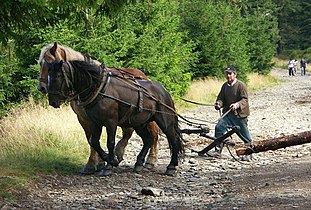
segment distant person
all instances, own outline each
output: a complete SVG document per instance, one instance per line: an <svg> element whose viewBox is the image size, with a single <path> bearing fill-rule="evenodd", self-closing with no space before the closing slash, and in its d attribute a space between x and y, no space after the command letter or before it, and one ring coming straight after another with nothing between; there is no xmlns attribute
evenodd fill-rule
<svg viewBox="0 0 311 210"><path fill-rule="evenodd" d="M305 58L301 58L300 64L301 68L301 76L305 76L306 74L306 68L307 62L303 59Z"/></svg>
<svg viewBox="0 0 311 210"><path fill-rule="evenodd" d="M295 58L294 61L294 75L298 74L297 73L298 66L298 62Z"/></svg>
<svg viewBox="0 0 311 210"><path fill-rule="evenodd" d="M223 84L216 100L215 107L216 110L223 108L222 113L226 113L227 111L231 109L231 111L221 119L220 119L215 127L215 138L218 138L224 135L227 131L228 127L233 126L239 126L240 128L239 133L243 138L244 143L248 143L251 142L251 137L248 128L248 117L250 113L249 106L247 89L245 84L236 78L237 72L234 67L227 67L224 72L227 81ZM223 144L220 144L215 147L215 152L211 153L207 154L214 157L218 157L221 155ZM246 161L250 161L250 156L246 155L241 158L241 160Z"/></svg>
<svg viewBox="0 0 311 210"><path fill-rule="evenodd" d="M288 66L289 76L294 76L294 60L292 59L291 58L288 62Z"/></svg>

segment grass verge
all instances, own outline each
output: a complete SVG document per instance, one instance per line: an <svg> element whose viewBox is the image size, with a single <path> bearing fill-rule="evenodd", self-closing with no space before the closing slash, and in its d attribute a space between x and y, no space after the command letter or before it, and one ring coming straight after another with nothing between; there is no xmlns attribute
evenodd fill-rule
<svg viewBox="0 0 311 210"><path fill-rule="evenodd" d="M70 174L79 172L87 159L89 148L82 129L79 124L74 113L69 106L65 106L60 109L44 108L41 106L35 105L32 101L24 104L17 110L5 118L0 121L0 163L1 167L0 174L0 199L14 197L14 191L8 189L16 188L20 189L25 186L23 182L30 182L40 174Z"/></svg>

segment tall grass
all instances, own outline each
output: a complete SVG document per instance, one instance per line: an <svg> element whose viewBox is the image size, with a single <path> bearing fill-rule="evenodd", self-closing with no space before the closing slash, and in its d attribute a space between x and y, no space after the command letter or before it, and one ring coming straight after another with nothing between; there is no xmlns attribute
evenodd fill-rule
<svg viewBox="0 0 311 210"><path fill-rule="evenodd" d="M288 61L286 60L275 57L272 59L272 60L275 65L275 67L283 69L287 69Z"/></svg>
<svg viewBox="0 0 311 210"><path fill-rule="evenodd" d="M205 79L201 79L193 81L188 92L184 97L185 99L193 101L198 102L204 103L212 105L215 101L218 94L222 85L225 81L225 79L220 80L213 78L207 78ZM247 85L249 94L255 91L265 88L273 86L279 83L280 81L271 75L262 75L255 73L250 73L248 76L249 81ZM196 106L192 104L179 100L176 106L178 111L182 112L187 108L192 108Z"/></svg>
<svg viewBox="0 0 311 210"><path fill-rule="evenodd" d="M65 106L59 109L46 108L36 105L32 102L28 102L5 118L1 120L0 125L0 162L2 167L6 167L8 170L1 170L0 175L7 174L15 174L21 172L25 175L32 175L38 172L66 172L80 168L82 164L86 159L88 151L87 142L82 129L77 120L75 115L69 106Z"/></svg>
<svg viewBox="0 0 311 210"><path fill-rule="evenodd" d="M250 94L256 91L269 87L274 86L280 83L281 81L271 75L272 74L267 75L263 75L255 73L252 73L248 75L248 77L249 81L247 87L248 85L248 90L249 94Z"/></svg>
<svg viewBox="0 0 311 210"><path fill-rule="evenodd" d="M201 79L193 81L190 87L188 93L182 98L192 101L209 104L213 104L221 87L221 86L225 80L221 80L213 78L208 78L204 79ZM192 108L196 106L196 105L180 100L177 101L176 107L177 111L181 112L183 111L187 108Z"/></svg>
<svg viewBox="0 0 311 210"><path fill-rule="evenodd" d="M9 189L13 188L21 190L25 187L25 183L27 183L39 174L67 174L79 172L86 161L89 152L89 148L82 128L79 124L76 116L69 106L65 106L59 109L54 109L49 107L45 108L41 105L37 105L31 101L23 104L16 110L0 121L0 198L10 198L13 196Z"/></svg>

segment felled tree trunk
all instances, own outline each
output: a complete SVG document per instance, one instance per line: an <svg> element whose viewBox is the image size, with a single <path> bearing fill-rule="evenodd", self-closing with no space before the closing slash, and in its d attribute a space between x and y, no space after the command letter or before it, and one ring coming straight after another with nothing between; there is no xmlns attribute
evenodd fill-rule
<svg viewBox="0 0 311 210"><path fill-rule="evenodd" d="M276 138L273 138L265 140L252 142L251 144L237 145L235 147L236 153L238 156L245 155L249 155L249 154L262 152L270 150L276 150L281 148L285 148L291 146L299 145L311 142L311 131L305 131L307 132L303 132L296 134L294 134Z"/></svg>

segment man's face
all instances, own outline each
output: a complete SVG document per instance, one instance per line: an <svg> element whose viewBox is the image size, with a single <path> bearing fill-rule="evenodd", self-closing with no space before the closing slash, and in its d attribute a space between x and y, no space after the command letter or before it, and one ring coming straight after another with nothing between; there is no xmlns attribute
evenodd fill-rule
<svg viewBox="0 0 311 210"><path fill-rule="evenodd" d="M228 83L230 84L235 80L236 76L236 72L225 72L225 76L227 80Z"/></svg>

